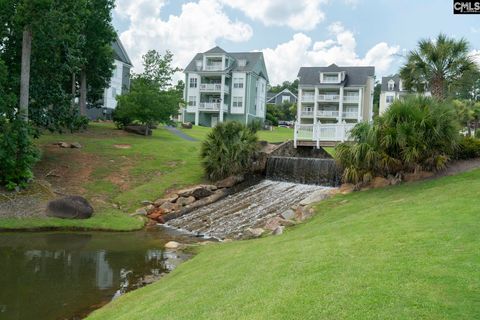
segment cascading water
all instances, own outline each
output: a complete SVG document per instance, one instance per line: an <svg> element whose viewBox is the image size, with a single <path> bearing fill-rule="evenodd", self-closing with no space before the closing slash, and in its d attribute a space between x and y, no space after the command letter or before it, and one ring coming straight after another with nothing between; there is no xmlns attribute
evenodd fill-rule
<svg viewBox="0 0 480 320"><path fill-rule="evenodd" d="M192 232L211 237L221 238L239 238L246 228L252 227L263 226L268 219L278 215L287 210L293 205L298 203L314 192L328 191L331 188L315 185L310 185L268 180L264 180L259 183L219 201L180 217L169 221L167 225L172 227L186 230Z"/></svg>
<svg viewBox="0 0 480 320"><path fill-rule="evenodd" d="M267 160L266 171L266 176L268 179L293 182L305 184L312 184L333 186L337 186L339 181L339 176L334 159L305 158L303 157L290 157L272 156Z"/></svg>

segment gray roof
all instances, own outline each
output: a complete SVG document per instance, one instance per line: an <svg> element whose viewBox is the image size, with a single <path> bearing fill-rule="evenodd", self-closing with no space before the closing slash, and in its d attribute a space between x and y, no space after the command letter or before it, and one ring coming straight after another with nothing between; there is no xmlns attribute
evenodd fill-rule
<svg viewBox="0 0 480 320"><path fill-rule="evenodd" d="M238 71L245 72L254 71L255 67L259 61L263 59L263 52L227 52L217 46L203 53L197 53L190 63L187 66L184 71L187 72L197 72L196 63L195 61L203 59L203 54L214 53L223 53L236 60L230 68L231 71ZM246 60L245 66L238 66L238 60ZM268 74L262 74L263 75L268 81Z"/></svg>
<svg viewBox="0 0 480 320"><path fill-rule="evenodd" d="M390 80L394 80L395 84L394 85L394 89L393 91L399 92L399 84L401 79L399 75L397 74L394 75L385 77L382 77L381 91L392 91L388 89L388 83Z"/></svg>
<svg viewBox="0 0 480 320"><path fill-rule="evenodd" d="M361 86L366 84L368 78L374 76L375 72L375 68L372 66L362 66L342 67L332 64L327 67L301 67L298 73L299 81L299 85L317 85L321 86L323 85L327 86L329 85L320 83L320 73L325 72L345 72L346 76L344 81L339 85L348 86Z"/></svg>
<svg viewBox="0 0 480 320"><path fill-rule="evenodd" d="M117 37L115 41L112 45L112 46L114 50L114 58L128 65L133 66L133 65L121 41L117 35Z"/></svg>

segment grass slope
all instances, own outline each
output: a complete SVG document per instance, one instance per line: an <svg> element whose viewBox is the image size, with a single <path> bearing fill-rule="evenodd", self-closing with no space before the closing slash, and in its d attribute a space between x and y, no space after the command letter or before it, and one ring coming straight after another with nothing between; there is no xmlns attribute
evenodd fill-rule
<svg viewBox="0 0 480 320"><path fill-rule="evenodd" d="M199 154L200 143L186 141L161 128L154 130L152 137L144 137L115 130L112 123L92 123L87 132L71 134L44 134L37 142L42 149L42 162L38 165L47 168L37 174L37 178L43 178L47 170L68 167L61 177L50 180L54 186L58 183L67 188L67 193L82 194L94 204L96 212L93 218L81 221L50 218L0 218L0 229L63 228L105 229L114 230L133 230L143 227L143 220L131 217L127 214L139 207L142 200L154 200L161 196L167 189L198 183L203 180L203 172L201 168ZM57 141L78 142L82 144L82 149L61 149L50 146ZM130 149L119 149L114 146L123 144L130 145ZM113 204L119 204L122 210L114 209Z"/></svg>
<svg viewBox="0 0 480 320"><path fill-rule="evenodd" d="M317 208L317 215L306 223L290 229L282 236L202 247L198 255L158 282L123 296L92 314L88 319L342 319L474 319L480 316L480 210L480 170L452 177L338 196L321 203Z"/></svg>
<svg viewBox="0 0 480 320"><path fill-rule="evenodd" d="M259 140L267 141L273 143L278 143L293 139L294 134L293 129L286 128L280 127L274 127L272 131L258 131ZM181 129L184 133L199 140L204 140L208 134L211 130L211 127L193 126L193 129Z"/></svg>

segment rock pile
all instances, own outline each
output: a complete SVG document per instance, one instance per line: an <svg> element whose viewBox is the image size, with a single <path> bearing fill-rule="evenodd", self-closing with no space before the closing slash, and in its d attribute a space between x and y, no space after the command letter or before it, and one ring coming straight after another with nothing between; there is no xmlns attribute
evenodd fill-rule
<svg viewBox="0 0 480 320"><path fill-rule="evenodd" d="M147 216L149 219L159 223L164 223L174 218L179 217L196 209L220 200L229 194L229 189L245 180L243 176L232 176L213 184L204 184L170 192L164 197L156 200L152 202L148 201L142 201L143 207L137 210L133 215L140 215Z"/></svg>

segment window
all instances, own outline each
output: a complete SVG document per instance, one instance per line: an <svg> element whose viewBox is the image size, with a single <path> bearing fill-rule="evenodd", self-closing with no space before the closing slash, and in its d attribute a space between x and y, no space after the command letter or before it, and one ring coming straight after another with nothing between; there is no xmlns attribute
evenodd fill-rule
<svg viewBox="0 0 480 320"><path fill-rule="evenodd" d="M113 99L114 98L117 96L117 92L116 88L112 87L111 90Z"/></svg>
<svg viewBox="0 0 480 320"><path fill-rule="evenodd" d="M338 83L339 81L339 77L337 73L333 74L323 74L323 82L326 83Z"/></svg>
<svg viewBox="0 0 480 320"><path fill-rule="evenodd" d="M386 98L386 102L389 103L393 103L394 98L395 97L391 95L387 95Z"/></svg>
<svg viewBox="0 0 480 320"><path fill-rule="evenodd" d="M393 91L394 89L395 84L393 80L390 80L388 83L388 89L389 91Z"/></svg>
<svg viewBox="0 0 480 320"><path fill-rule="evenodd" d="M233 97L232 104L233 107L242 108L243 106L243 97Z"/></svg>
<svg viewBox="0 0 480 320"><path fill-rule="evenodd" d="M291 97L288 95L283 95L282 98L282 103L289 102L291 102Z"/></svg>
<svg viewBox="0 0 480 320"><path fill-rule="evenodd" d="M239 67L243 67L246 66L246 60L244 59L239 59L238 61L238 65Z"/></svg>
<svg viewBox="0 0 480 320"><path fill-rule="evenodd" d="M192 88L197 88L197 78L190 78L190 83L189 87Z"/></svg>
<svg viewBox="0 0 480 320"><path fill-rule="evenodd" d="M188 101L188 106L196 106L196 96L189 96Z"/></svg>
<svg viewBox="0 0 480 320"><path fill-rule="evenodd" d="M243 89L244 85L243 82L243 78L233 78L233 86L234 88Z"/></svg>

